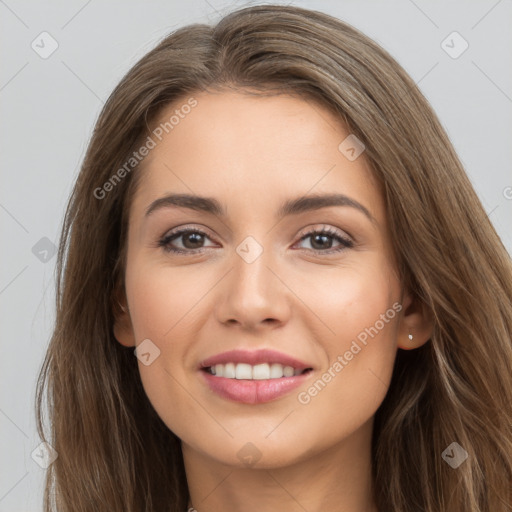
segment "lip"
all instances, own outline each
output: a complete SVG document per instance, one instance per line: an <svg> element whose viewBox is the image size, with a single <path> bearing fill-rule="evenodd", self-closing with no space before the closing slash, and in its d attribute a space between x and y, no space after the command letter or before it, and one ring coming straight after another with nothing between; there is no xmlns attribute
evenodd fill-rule
<svg viewBox="0 0 512 512"><path fill-rule="evenodd" d="M226 399L247 404L260 404L276 400L287 394L310 378L313 371L308 371L307 373L291 377L284 377L275 379L257 380L248 380L217 377L205 371L200 371L207 384L211 390Z"/></svg>
<svg viewBox="0 0 512 512"><path fill-rule="evenodd" d="M205 382L213 392L226 399L244 404L259 404L277 400L298 387L311 377L314 367L306 363L286 354L269 349L263 349L251 351L237 349L217 354L202 361L199 366L200 373ZM203 369L219 364L225 364L230 362L254 365L265 363L271 364L276 363L302 370L310 369L312 370L296 376L262 380L234 379L214 376Z"/></svg>
<svg viewBox="0 0 512 512"><path fill-rule="evenodd" d="M232 362L236 364L241 363L249 364L253 366L258 364L267 363L271 364L278 363L284 366L290 366L296 369L303 370L314 367L304 362L285 354L269 349L263 349L251 351L237 349L218 354L208 358L200 363L199 369L210 367L216 364L224 364Z"/></svg>

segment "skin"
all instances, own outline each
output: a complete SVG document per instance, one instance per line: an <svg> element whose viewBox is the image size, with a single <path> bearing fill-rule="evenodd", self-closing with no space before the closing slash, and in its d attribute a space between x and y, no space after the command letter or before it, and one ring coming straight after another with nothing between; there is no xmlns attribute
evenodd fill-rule
<svg viewBox="0 0 512 512"><path fill-rule="evenodd" d="M371 438L374 414L387 393L397 349L413 349L428 341L433 327L422 308L402 288L396 273L383 198L363 154L351 162L337 147L350 133L332 113L317 104L292 96L255 97L242 92L202 93L194 95L199 104L162 139L140 165L141 180L130 207L127 260L125 277L126 311L117 318L114 329L117 340L125 346L136 346L147 338L159 348L160 356L147 366L139 362L140 375L146 394L162 420L181 440L192 505L200 512L319 511L376 512L371 496ZM274 401L255 405L236 403L214 394L204 383L197 369L201 359L235 348L272 348L308 362L314 369L305 385ZM307 405L299 402L297 396L325 373L366 327L372 326L396 302L403 307ZM365 206L376 222L372 223L364 214L351 206L335 206L275 219L282 201L310 194L341 192ZM170 193L188 193L216 198L227 209L227 217L175 207L161 208L145 217L145 211L153 201ZM208 234L198 242L188 234L172 241L171 246L191 251L185 255L166 252L157 242L173 228L200 228ZM325 225L353 241L354 246L326 256L321 253L343 245L333 237L316 243L313 236L300 240L305 231L321 231ZM249 265L235 250L250 235L263 247L263 253ZM237 454L249 441L254 447L244 448L260 459L250 466ZM187 98L164 107L160 120L167 120ZM193 254L201 245L205 252Z"/></svg>

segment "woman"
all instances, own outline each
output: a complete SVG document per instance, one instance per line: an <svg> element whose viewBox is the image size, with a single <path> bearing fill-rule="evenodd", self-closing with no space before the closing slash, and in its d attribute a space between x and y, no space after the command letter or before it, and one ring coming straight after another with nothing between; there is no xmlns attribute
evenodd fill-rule
<svg viewBox="0 0 512 512"><path fill-rule="evenodd" d="M382 48L349 25L322 13L289 6L264 5L241 9L226 16L216 26L192 25L173 32L133 67L110 96L100 116L67 210L60 246L56 326L38 382L38 431L59 454L47 474L45 510L86 511L283 510L503 512L512 510L512 276L510 258L485 213L442 126L411 78ZM42 405L47 386L51 434L44 436Z"/></svg>

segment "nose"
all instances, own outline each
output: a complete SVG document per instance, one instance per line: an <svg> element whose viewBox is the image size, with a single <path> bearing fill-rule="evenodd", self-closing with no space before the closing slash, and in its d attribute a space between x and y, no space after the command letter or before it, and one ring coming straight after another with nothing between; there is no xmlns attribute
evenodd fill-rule
<svg viewBox="0 0 512 512"><path fill-rule="evenodd" d="M292 293L285 283L270 249L264 249L262 253L253 261L244 258L242 253L235 252L233 256L233 263L230 270L223 280L223 284L219 289L219 300L216 310L217 319L222 323L228 325L237 325L244 329L253 331L264 328L275 328L285 324L290 316Z"/></svg>

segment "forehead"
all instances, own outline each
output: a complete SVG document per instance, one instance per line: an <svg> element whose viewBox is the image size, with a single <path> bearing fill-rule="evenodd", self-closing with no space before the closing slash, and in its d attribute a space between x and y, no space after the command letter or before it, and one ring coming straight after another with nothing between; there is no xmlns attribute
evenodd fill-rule
<svg viewBox="0 0 512 512"><path fill-rule="evenodd" d="M309 193L343 193L366 205L376 218L383 220L384 210L378 187L363 152L357 159L348 159L345 150L353 137L337 115L317 103L290 95L265 96L234 92L210 93L203 92L183 97L164 108L152 128L154 147L139 165L140 179L131 209L141 210L160 196L173 192L213 196L223 203L246 208L270 208L273 203L280 204L286 199Z"/></svg>

